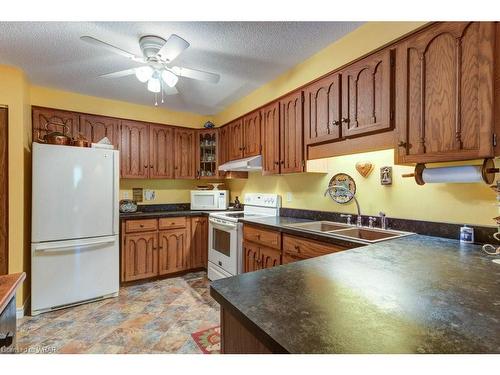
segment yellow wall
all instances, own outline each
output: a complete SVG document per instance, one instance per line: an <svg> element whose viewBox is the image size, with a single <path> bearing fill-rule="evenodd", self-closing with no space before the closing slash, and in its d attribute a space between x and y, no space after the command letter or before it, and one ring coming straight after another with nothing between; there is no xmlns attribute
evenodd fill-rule
<svg viewBox="0 0 500 375"><path fill-rule="evenodd" d="M31 86L30 91L32 105L63 109L86 113L102 115L158 123L174 125L181 125L186 127L199 128L212 117L185 112L178 112L159 107L141 105L99 97L91 96L49 88L37 86Z"/></svg>
<svg viewBox="0 0 500 375"><path fill-rule="evenodd" d="M422 26L426 22L369 22L361 26L294 67L273 80L255 90L245 97L230 105L222 111L214 116L215 124L222 125L297 88L374 50Z"/></svg>
<svg viewBox="0 0 500 375"><path fill-rule="evenodd" d="M24 73L17 68L6 66L0 66L0 104L8 106L8 163L9 177L8 181L9 195L9 273L15 273L30 270L30 253L31 189L31 152L30 148L31 128L31 112L29 102L29 87ZM23 287L19 289L17 296L17 305L21 307L28 296L29 278L24 283Z"/></svg>
<svg viewBox="0 0 500 375"><path fill-rule="evenodd" d="M128 198L132 200L132 188L136 188L151 189L155 191L155 199L150 201L144 201L139 204L153 204L176 203L190 203L190 190L196 189L196 185L205 185L210 181L188 180L145 180L123 179L120 182L120 199L125 199L125 193L128 193ZM217 181L221 183L225 181Z"/></svg>
<svg viewBox="0 0 500 375"><path fill-rule="evenodd" d="M376 216L382 210L390 217L463 224L494 225L492 218L498 215L495 193L485 183L463 184L428 184L421 186L417 185L413 178L402 178L401 174L413 172L414 168L409 166L394 166L393 161L393 149L375 152L335 157L323 159L327 173L308 173L279 176L261 176L258 172L251 173L248 180L238 180L230 181L231 197L240 196L248 192L276 193L282 195L282 207L351 213L356 213L356 207L353 201L343 205L334 202L323 194L332 176L337 173L346 173L353 177L357 186L356 196L361 206L362 214ZM393 166L393 180L392 186L384 186L379 183L380 169L384 166ZM372 172L367 178L363 178L355 169L355 164L359 161L371 161L375 166ZM292 202L286 202L286 192L292 192ZM474 164L481 164L480 160Z"/></svg>

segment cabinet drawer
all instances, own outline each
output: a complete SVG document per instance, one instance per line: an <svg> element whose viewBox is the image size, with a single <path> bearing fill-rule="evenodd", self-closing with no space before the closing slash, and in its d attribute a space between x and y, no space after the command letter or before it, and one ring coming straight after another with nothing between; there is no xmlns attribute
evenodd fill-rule
<svg viewBox="0 0 500 375"><path fill-rule="evenodd" d="M144 219L142 220L127 220L125 224L125 232L127 233L134 232L153 231L157 230L157 219Z"/></svg>
<svg viewBox="0 0 500 375"><path fill-rule="evenodd" d="M320 242L316 241L293 236L292 235L284 234L283 237L283 253L291 256L294 258L310 258L340 251L346 250L347 248L343 246Z"/></svg>
<svg viewBox="0 0 500 375"><path fill-rule="evenodd" d="M281 236L280 232L258 228L246 225L245 225L243 230L244 236L244 240L256 243L261 244L268 247L273 248L280 250L281 248Z"/></svg>
<svg viewBox="0 0 500 375"><path fill-rule="evenodd" d="M160 218L159 221L159 226L160 230L163 229L170 229L185 228L187 225L187 218L185 217L167 217L165 218Z"/></svg>

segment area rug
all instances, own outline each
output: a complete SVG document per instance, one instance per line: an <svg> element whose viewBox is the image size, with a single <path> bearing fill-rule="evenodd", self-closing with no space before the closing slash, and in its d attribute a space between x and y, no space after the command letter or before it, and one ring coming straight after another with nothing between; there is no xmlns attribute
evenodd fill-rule
<svg viewBox="0 0 500 375"><path fill-rule="evenodd" d="M204 354L220 354L220 326L217 326L193 333L191 335L197 346L201 349Z"/></svg>

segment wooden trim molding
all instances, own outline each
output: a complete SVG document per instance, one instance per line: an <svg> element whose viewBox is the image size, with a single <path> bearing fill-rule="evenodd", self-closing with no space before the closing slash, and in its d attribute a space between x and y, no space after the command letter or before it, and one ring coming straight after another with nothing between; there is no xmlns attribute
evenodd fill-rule
<svg viewBox="0 0 500 375"><path fill-rule="evenodd" d="M2 171L0 175L0 275L8 274L8 109L5 107L0 107L0 165L2 165Z"/></svg>

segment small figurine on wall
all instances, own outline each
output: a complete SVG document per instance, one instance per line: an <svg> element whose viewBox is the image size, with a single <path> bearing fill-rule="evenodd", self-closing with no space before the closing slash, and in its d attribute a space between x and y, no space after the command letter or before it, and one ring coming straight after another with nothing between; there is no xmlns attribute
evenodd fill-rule
<svg viewBox="0 0 500 375"><path fill-rule="evenodd" d="M380 179L381 185L392 185L392 167L390 166L385 166L380 169Z"/></svg>

